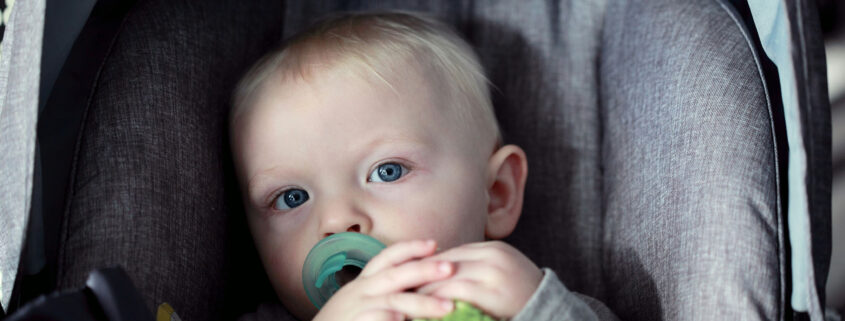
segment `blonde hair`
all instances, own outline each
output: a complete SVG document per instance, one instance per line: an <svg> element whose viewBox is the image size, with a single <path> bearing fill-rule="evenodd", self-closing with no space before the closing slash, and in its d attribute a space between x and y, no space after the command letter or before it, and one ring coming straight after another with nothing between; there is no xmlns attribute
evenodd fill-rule
<svg viewBox="0 0 845 321"><path fill-rule="evenodd" d="M428 81L434 88L442 90L447 102L454 107L459 121L478 124L481 128L494 136L498 145L502 139L495 116L488 87L488 82L478 58L470 46L448 26L432 18L420 14L405 12L385 12L381 13L347 13L326 19L287 41L283 46L267 54L255 64L239 83L234 95L234 109L231 114L232 120L250 107L268 79L277 74L284 79L292 77L308 79L313 73L339 67L372 76L392 89L390 81L397 67L415 64L423 72L432 72L434 77Z"/></svg>

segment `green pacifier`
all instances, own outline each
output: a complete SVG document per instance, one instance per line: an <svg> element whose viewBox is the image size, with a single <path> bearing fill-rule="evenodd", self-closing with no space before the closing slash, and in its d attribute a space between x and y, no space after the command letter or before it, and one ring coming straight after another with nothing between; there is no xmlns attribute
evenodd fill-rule
<svg viewBox="0 0 845 321"><path fill-rule="evenodd" d="M307 295L311 302L319 309L325 304L332 295L344 285L356 277L364 267L368 261L386 247L381 242L367 235L351 232L344 232L329 236L317 243L307 255L302 271L303 284Z"/></svg>
<svg viewBox="0 0 845 321"><path fill-rule="evenodd" d="M351 232L334 234L318 242L310 251L306 258L302 274L303 284L307 295L311 302L319 309L328 301L330 297L344 285L355 278L365 266L367 262L385 248L384 244L373 238L363 234ZM455 308L452 312L440 319L416 319L413 321L494 321L496 320L470 304L462 301L455 301Z"/></svg>

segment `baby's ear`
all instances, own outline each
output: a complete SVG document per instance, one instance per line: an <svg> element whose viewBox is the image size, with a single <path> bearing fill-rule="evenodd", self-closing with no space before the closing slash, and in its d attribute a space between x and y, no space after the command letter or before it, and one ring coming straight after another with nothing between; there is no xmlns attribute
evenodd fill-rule
<svg viewBox="0 0 845 321"><path fill-rule="evenodd" d="M507 145L498 149L489 159L487 171L487 192L489 197L487 222L485 228L485 236L489 239L501 239L511 234L521 216L525 184L528 170L526 153L517 145Z"/></svg>

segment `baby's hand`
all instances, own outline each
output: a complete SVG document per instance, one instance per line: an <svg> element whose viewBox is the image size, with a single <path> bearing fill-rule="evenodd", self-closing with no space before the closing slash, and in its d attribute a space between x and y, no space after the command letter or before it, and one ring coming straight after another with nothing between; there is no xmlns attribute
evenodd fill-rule
<svg viewBox="0 0 845 321"><path fill-rule="evenodd" d="M450 278L427 284L418 289L417 293L436 297L456 299L468 302L494 317L501 318L512 318L521 310L537 288L543 277L542 272L533 262L516 249L506 243L498 241L466 244L429 257L423 260L432 262L451 261L456 264L456 274Z"/></svg>
<svg viewBox="0 0 845 321"><path fill-rule="evenodd" d="M350 320L380 320L401 321L407 318L439 318L450 312L454 308L451 300L406 291L432 282L444 280L452 275L455 267L452 263L442 260L419 260L433 254L436 248L435 241L413 241L395 244L385 249L371 260L357 278L344 286L328 300L313 320L327 321Z"/></svg>

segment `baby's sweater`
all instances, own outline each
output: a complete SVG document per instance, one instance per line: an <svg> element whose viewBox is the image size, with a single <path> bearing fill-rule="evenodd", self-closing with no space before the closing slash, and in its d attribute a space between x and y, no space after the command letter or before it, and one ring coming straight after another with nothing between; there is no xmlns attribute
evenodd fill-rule
<svg viewBox="0 0 845 321"><path fill-rule="evenodd" d="M563 320L596 320L609 321L618 319L603 303L590 297L570 291L566 288L556 275L554 271L548 268L543 268L544 276L539 286L523 308L511 321L528 321L535 320L540 321Z"/></svg>
<svg viewBox="0 0 845 321"><path fill-rule="evenodd" d="M511 321L541 321L564 320L591 320L614 321L619 320L605 305L594 299L568 290L551 269L543 268L544 276L536 290L523 308ZM262 303L255 312L242 316L239 321L296 321L279 303Z"/></svg>

